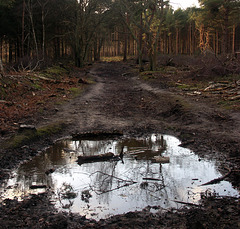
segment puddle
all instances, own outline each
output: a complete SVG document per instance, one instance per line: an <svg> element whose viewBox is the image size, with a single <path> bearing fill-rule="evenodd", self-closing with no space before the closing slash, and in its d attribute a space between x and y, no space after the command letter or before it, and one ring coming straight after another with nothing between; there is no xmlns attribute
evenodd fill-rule
<svg viewBox="0 0 240 229"><path fill-rule="evenodd" d="M190 150L185 148L179 147L180 141L176 138L172 136L156 134L152 134L144 138L138 138L132 139L126 138L98 140L66 140L59 142L42 154L37 156L32 160L20 166L13 174L6 187L0 191L2 194L1 199L10 198L21 198L31 193L45 192L45 187L49 187L53 190L55 194L53 198L57 208L68 211L84 215L88 218L100 219L114 215L142 209L148 206L160 206L167 209L172 207L179 208L183 205L174 201L180 201L197 204L200 199L201 193L206 192L218 195L231 196L239 196L238 190L237 192L228 181L223 181L218 184L205 186L200 185L223 175L217 171L214 161L202 160ZM112 160L79 164L77 162L78 156L85 155L96 155L111 152L118 156L123 149L124 155L122 160ZM158 163L153 160L153 156L160 156L169 157L169 163Z"/></svg>

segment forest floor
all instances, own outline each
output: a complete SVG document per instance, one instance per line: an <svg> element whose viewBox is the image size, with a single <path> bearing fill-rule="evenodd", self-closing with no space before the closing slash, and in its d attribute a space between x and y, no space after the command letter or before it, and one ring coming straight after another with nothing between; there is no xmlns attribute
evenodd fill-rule
<svg viewBox="0 0 240 229"><path fill-rule="evenodd" d="M19 165L19 163L32 157L59 138L77 134L92 133L122 133L126 135L137 136L152 133L161 133L174 135L180 139L184 145L193 150L202 158L216 159L223 174L228 174L227 178L239 191L240 169L240 103L239 96L240 86L239 75L233 75L229 77L221 77L203 72L203 68L181 64L173 66L164 66L156 72L145 72L139 73L135 64L131 62L100 62L81 70L76 69L66 70L65 74L59 73L57 79L50 79L49 75L40 75L31 73L4 77L0 78L2 100L0 100L1 145L0 154L0 180L3 184L9 176L10 171ZM59 213L50 202L49 192L43 194L35 195L20 202L16 200L4 200L0 207L0 222L1 228L143 228L240 228L239 214L240 210L239 198L225 197L205 196L198 207L185 208L152 213L146 209L140 212L132 212L96 222L75 214ZM39 130L45 129L45 134L39 134L33 139L8 138L13 135L18 133L20 124L33 125Z"/></svg>

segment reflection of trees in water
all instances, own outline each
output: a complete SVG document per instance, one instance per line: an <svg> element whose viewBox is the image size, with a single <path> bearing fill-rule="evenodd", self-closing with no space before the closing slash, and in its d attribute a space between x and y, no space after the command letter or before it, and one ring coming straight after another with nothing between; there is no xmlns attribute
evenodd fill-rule
<svg viewBox="0 0 240 229"><path fill-rule="evenodd" d="M141 138L127 139L122 142L122 144L128 147L128 150L135 149L143 147L144 147L148 148L146 149L152 151L157 151L161 150L166 149L166 142L164 139L163 135L157 134L153 134L149 136L144 138Z"/></svg>
<svg viewBox="0 0 240 229"><path fill-rule="evenodd" d="M77 151L82 154L85 155L89 156L90 155L95 155L102 154L110 152L115 153L115 149L114 145L115 141L113 140L101 140L97 141L91 140L80 140L78 141L74 141L72 145L71 144L72 149Z"/></svg>
<svg viewBox="0 0 240 229"><path fill-rule="evenodd" d="M149 160L136 160L128 158L127 160L123 160L123 162L128 164L121 164L121 161L115 162L107 162L103 163L95 164L95 172L91 174L91 187L97 194L101 194L98 198L105 203L109 203L109 192L114 191L135 183L136 180L139 183L136 191L136 186L132 187L128 187L129 189L133 188L136 194L133 198L139 201L141 198L141 201L150 201L159 200L159 196L164 195L163 190L165 188L163 175L161 169L161 164L159 164L159 170L156 169L156 165L152 167L152 162ZM144 139L128 139L118 143L116 146L116 151L119 152L123 147L125 152L130 150L128 149L136 149L140 147L144 147L150 152L145 152L148 153L157 150L159 154L163 152L161 151L166 148L166 143L162 136L155 135ZM147 182L148 186L144 189L140 189L141 182L143 177L154 178L160 178L157 182L149 181Z"/></svg>
<svg viewBox="0 0 240 229"><path fill-rule="evenodd" d="M109 191L111 190L119 184L115 183L119 181L114 176L115 174L116 164L119 162L117 161L113 162L110 162L98 163L94 170L96 170L90 175L91 179L91 188L97 195L101 195L99 198L103 203L108 203L109 201ZM105 194L103 195L100 194Z"/></svg>
<svg viewBox="0 0 240 229"><path fill-rule="evenodd" d="M28 190L31 185L34 184L43 184L52 187L53 185L52 177L45 174L46 171L52 168L56 165L62 165L67 163L67 158L62 150L64 147L68 147L69 143L68 141L63 141L56 144L52 147L46 150L46 151L35 157L30 161L21 165L18 170L17 173L16 184L17 182L18 189L24 191L24 190ZM66 173L69 171L65 171Z"/></svg>

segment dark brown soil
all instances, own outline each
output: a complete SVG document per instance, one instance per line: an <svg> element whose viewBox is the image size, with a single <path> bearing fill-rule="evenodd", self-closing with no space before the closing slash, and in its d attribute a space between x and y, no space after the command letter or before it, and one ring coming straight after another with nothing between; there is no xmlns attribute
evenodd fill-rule
<svg viewBox="0 0 240 229"><path fill-rule="evenodd" d="M0 178L4 183L4 178L8 177L9 172L23 160L35 155L38 151L51 144L58 138L76 134L91 133L122 133L137 136L155 132L175 135L181 139L185 145L192 149L202 157L213 158L219 162L219 169L226 175L231 169L231 174L227 177L239 190L239 179L240 119L240 114L237 101L229 110L223 109L218 105L222 97L202 91L198 94L193 94L188 91L175 87L175 83L194 85L198 80L189 69L170 75L166 73L145 73L140 76L134 64L117 62L101 62L95 64L88 70L75 75L73 82L83 75L92 79L96 82L88 86L84 93L60 105L52 103L44 108L41 113L33 113L29 116L20 116L14 119L14 123L34 124L37 128L54 123L64 123L64 129L55 135L46 137L24 147L16 149L0 149L1 163ZM150 213L148 209L138 212L129 213L96 222L92 220L87 220L81 216L57 213L48 198L48 192L20 202L13 200L5 200L0 209L0 225L4 228L91 228L236 228L240 227L239 214L239 199L224 197L205 197L199 207L193 207L189 209L174 210L164 212L160 207L158 213ZM6 132L6 121L2 135L1 144L5 143L10 133ZM201 85L206 85L209 79L201 80Z"/></svg>

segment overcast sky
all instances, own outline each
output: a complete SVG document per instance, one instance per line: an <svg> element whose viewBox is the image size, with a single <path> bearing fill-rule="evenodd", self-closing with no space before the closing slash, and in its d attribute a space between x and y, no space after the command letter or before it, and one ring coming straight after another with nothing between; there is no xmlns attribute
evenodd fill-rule
<svg viewBox="0 0 240 229"><path fill-rule="evenodd" d="M170 4L172 5L174 9L181 8L186 9L188 7L195 6L199 7L198 0L170 0Z"/></svg>

